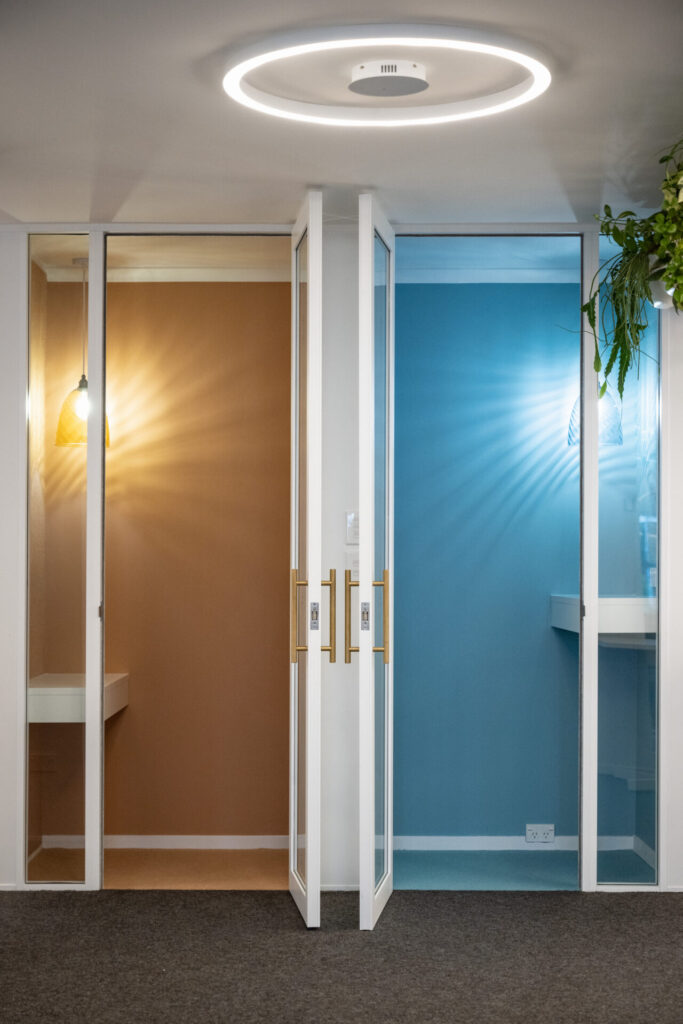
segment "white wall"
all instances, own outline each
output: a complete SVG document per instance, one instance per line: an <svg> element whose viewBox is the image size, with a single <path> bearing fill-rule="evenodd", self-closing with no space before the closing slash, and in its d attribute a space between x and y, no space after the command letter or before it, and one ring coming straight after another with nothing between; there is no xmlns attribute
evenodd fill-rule
<svg viewBox="0 0 683 1024"><path fill-rule="evenodd" d="M23 827L23 797L19 796L18 768L24 745L19 726L19 697L25 676L25 642L26 508L26 444L27 356L26 352L28 271L27 241L23 233L0 234L0 685L0 888L13 888L19 876L20 866L17 861L19 846L19 829Z"/></svg>
<svg viewBox="0 0 683 1024"><path fill-rule="evenodd" d="M337 663L332 665L323 657L322 690L322 885L329 888L356 887L358 882L358 664L344 665L344 571L346 567L345 512L357 509L358 495L357 451L358 297L358 232L356 224L324 225L323 245L323 572L337 568Z"/></svg>

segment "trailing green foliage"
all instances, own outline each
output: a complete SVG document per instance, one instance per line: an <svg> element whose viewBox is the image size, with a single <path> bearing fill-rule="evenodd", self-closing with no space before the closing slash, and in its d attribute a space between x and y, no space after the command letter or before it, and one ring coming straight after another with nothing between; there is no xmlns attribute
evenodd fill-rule
<svg viewBox="0 0 683 1024"><path fill-rule="evenodd" d="M651 282L661 281L667 290L673 289L672 300L677 312L683 309L683 138L659 162L665 165L665 176L661 186L663 197L661 209L648 217L639 219L633 211L626 210L614 216L610 207L605 205L602 218L598 215L602 233L613 239L622 249L601 267L592 281L590 295L582 310L586 315L595 340L594 368L604 376L599 395L605 394L609 374L617 367L617 389L622 398L627 373L632 366L638 367L642 335L647 325L647 304L653 301ZM598 324L598 298L601 310Z"/></svg>

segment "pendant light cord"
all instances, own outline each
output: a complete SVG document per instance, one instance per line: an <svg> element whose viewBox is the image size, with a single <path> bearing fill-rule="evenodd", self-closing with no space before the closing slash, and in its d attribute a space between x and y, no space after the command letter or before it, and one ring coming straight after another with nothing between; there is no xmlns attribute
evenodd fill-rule
<svg viewBox="0 0 683 1024"><path fill-rule="evenodd" d="M82 344L82 374L85 378L85 361L86 357L85 353L86 347L86 287L85 283L86 275L86 268L83 264L82 271L82 313L81 322Z"/></svg>

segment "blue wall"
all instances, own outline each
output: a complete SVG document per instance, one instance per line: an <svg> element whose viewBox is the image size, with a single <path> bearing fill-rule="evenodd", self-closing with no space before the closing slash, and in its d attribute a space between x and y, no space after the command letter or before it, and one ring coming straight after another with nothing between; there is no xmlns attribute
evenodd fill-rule
<svg viewBox="0 0 683 1024"><path fill-rule="evenodd" d="M522 835L526 822L554 823L558 834L578 833L578 637L549 627L549 594L579 592L579 448L566 444L569 419L579 388L578 286L567 284L523 285L404 285L397 286L396 348L395 611L395 833L401 835Z"/></svg>

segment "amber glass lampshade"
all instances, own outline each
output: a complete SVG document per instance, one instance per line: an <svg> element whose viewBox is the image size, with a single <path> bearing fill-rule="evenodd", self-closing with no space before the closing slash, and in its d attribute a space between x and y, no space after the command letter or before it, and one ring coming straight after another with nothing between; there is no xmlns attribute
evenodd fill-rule
<svg viewBox="0 0 683 1024"><path fill-rule="evenodd" d="M55 445L62 447L85 445L87 441L88 393L88 383L86 377L82 374L78 387L68 394L62 406L58 422ZM109 448L110 438L108 420L105 416L105 445Z"/></svg>

